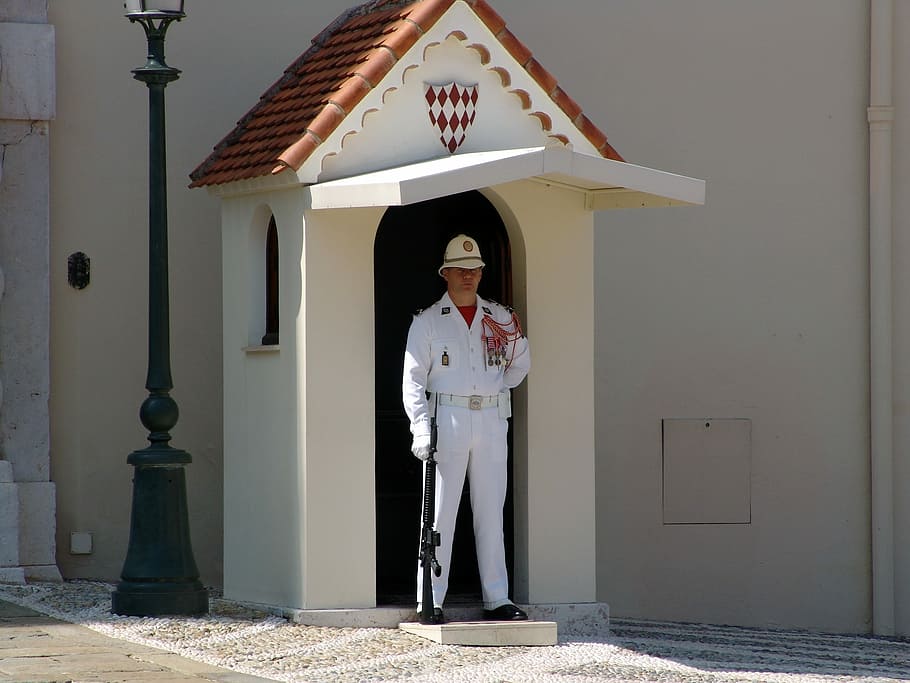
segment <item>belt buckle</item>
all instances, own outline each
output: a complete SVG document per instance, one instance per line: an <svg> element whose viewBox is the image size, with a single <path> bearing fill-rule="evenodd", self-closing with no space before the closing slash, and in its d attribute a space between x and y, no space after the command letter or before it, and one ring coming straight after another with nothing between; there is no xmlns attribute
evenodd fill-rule
<svg viewBox="0 0 910 683"><path fill-rule="evenodd" d="M469 410L481 410L482 406L483 397L479 395L471 395L469 398Z"/></svg>

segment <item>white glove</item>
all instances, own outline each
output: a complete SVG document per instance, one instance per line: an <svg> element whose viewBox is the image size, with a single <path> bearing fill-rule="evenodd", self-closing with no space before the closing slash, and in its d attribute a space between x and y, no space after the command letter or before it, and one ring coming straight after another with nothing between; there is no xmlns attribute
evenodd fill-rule
<svg viewBox="0 0 910 683"><path fill-rule="evenodd" d="M414 435L411 448L413 455L422 461L427 460L430 454L430 434L422 434L420 435Z"/></svg>

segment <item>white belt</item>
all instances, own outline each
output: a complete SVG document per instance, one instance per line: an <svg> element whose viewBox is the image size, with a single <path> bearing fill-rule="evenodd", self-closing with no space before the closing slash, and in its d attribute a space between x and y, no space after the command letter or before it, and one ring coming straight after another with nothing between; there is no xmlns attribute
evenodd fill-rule
<svg viewBox="0 0 910 683"><path fill-rule="evenodd" d="M468 408L474 411L499 405L499 395L484 396L480 395L463 396L450 394L438 393L438 405L444 405Z"/></svg>

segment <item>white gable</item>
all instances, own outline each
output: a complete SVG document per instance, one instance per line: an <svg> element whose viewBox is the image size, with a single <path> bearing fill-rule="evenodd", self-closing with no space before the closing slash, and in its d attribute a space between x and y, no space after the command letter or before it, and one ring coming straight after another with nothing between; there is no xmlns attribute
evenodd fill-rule
<svg viewBox="0 0 910 683"><path fill-rule="evenodd" d="M505 49L467 5L458 1L415 44L305 163L296 175L304 183L321 182L430 159L451 156L439 140L439 132L430 121L425 93L425 83L438 85L454 82L466 85L477 84L478 94L475 119L456 154L494 150L564 144L560 140L566 138L573 149L595 155L597 151L541 87Z"/></svg>

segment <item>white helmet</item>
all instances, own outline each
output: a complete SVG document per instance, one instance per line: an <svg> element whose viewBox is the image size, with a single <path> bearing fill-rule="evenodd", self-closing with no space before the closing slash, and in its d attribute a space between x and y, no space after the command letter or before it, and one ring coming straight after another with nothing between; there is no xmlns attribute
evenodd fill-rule
<svg viewBox="0 0 910 683"><path fill-rule="evenodd" d="M481 258L480 251L476 241L472 238L464 234L460 234L450 240L446 248L444 256L444 261L438 272L441 276L443 268L455 267L469 269L482 268L485 264Z"/></svg>

